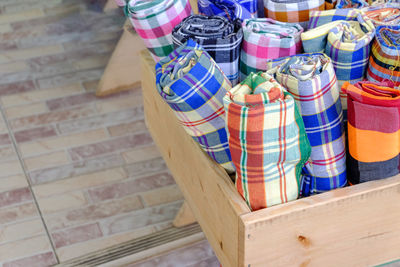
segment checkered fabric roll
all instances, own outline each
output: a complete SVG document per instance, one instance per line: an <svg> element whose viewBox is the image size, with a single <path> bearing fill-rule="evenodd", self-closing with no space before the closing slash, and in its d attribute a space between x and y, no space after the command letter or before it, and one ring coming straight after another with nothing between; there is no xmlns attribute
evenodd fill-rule
<svg viewBox="0 0 400 267"><path fill-rule="evenodd" d="M252 73L240 84L231 89L223 99L227 118L226 125L232 158L236 168L236 185L237 189L253 211L297 199L299 192L299 181L302 167L309 157L311 149L304 128L303 121L292 96L269 75L261 72L256 74Z"/></svg>
<svg viewBox="0 0 400 267"><path fill-rule="evenodd" d="M174 29L172 33L173 41L175 48L182 45L187 39L192 39L202 46L215 61L216 62L233 85L237 85L239 78L239 59L240 49L243 38L242 26L240 20L230 21L222 16L213 16L193 15L186 18L178 25Z"/></svg>
<svg viewBox="0 0 400 267"><path fill-rule="evenodd" d="M355 21L351 21L337 20L317 27L301 34L304 51L308 53L323 52L331 58L337 77L339 84L339 88L346 81L353 83L363 80L366 74L370 49L370 44L375 35L375 28L369 19L365 20L359 13ZM343 109L347 109L347 102L345 93L341 95ZM332 10L324 12L331 12Z"/></svg>
<svg viewBox="0 0 400 267"><path fill-rule="evenodd" d="M304 168L303 177L301 185L301 195L306 196L311 194L324 192L337 188L345 186L347 182L346 173L346 157L344 137L343 113L339 93L339 89L335 73L331 59L322 53L315 53L313 54L303 54L269 61L267 72L275 75L276 80L292 94L300 110L304 123L306 132L312 148L311 156Z"/></svg>
<svg viewBox="0 0 400 267"><path fill-rule="evenodd" d="M234 167L231 159L225 125L225 113L222 99L227 91L231 89L230 83L221 70L207 52L202 49L200 45L189 39L188 42L175 50L167 57L156 64L156 85L159 93L172 109L185 130L200 146L210 157L220 164L230 173L234 172Z"/></svg>
<svg viewBox="0 0 400 267"><path fill-rule="evenodd" d="M263 5L262 0L198 0L198 5L199 13L203 15L212 16L222 16L227 18L231 20L240 19L242 20L250 18L263 17L263 13L262 11Z"/></svg>
<svg viewBox="0 0 400 267"><path fill-rule="evenodd" d="M146 46L149 50L154 60L157 62L162 58L170 54L173 50L172 36L171 35L173 28L181 22L186 17L192 13L190 2L187 0L156 0L152 1L142 0L130 0L125 8L125 12L129 18L135 30L143 40Z"/></svg>
<svg viewBox="0 0 400 267"><path fill-rule="evenodd" d="M399 88L395 88L393 83L389 81L379 83L367 81L354 84L345 83L342 88L348 95L348 124L349 162L348 166L349 180L351 184L386 178L398 174L400 166L399 165L400 115L400 92Z"/></svg>
<svg viewBox="0 0 400 267"><path fill-rule="evenodd" d="M369 6L367 2L363 0L338 0L336 5L336 9L356 8L361 8Z"/></svg>
<svg viewBox="0 0 400 267"><path fill-rule="evenodd" d="M264 0L264 4L265 16L269 18L283 22L298 23L305 29L307 29L309 19L309 15L310 11L317 10L325 10L325 0L300 0L296 1L292 0Z"/></svg>
<svg viewBox="0 0 400 267"><path fill-rule="evenodd" d="M266 71L266 59L273 59L285 56L294 55L300 53L302 49L300 35L303 31L303 29L298 23L286 23L267 18L260 18L256 19L252 19L244 20L243 25L242 23L244 36L240 59L240 79L244 80L251 72Z"/></svg>
<svg viewBox="0 0 400 267"><path fill-rule="evenodd" d="M334 9L336 5L337 1L338 0L325 0L325 10L327 10Z"/></svg>
<svg viewBox="0 0 400 267"><path fill-rule="evenodd" d="M400 25L400 3L393 3L389 4L386 4L368 7L362 9L366 16L371 19L375 26L386 25Z"/></svg>
<svg viewBox="0 0 400 267"><path fill-rule="evenodd" d="M362 15L361 10L355 9L330 9L332 10L318 11L311 11L310 13L310 17L308 27L309 30L313 29L331 22L340 20L349 21L357 21L357 17Z"/></svg>
<svg viewBox="0 0 400 267"><path fill-rule="evenodd" d="M367 79L371 81L379 81L390 80L394 82L396 86L400 86L400 25L395 26L378 26L376 29L376 37L373 43L371 51L371 55L369 59L369 64L367 74Z"/></svg>

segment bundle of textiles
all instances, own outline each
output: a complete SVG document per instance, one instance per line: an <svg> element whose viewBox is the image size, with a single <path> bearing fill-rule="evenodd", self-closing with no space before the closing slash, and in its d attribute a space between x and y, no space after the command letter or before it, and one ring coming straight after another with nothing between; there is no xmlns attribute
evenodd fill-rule
<svg viewBox="0 0 400 267"><path fill-rule="evenodd" d="M370 56L367 74L367 79L371 81L382 81L389 80L393 81L396 86L400 86L400 24L395 26L378 26L376 29L376 37L373 43Z"/></svg>
<svg viewBox="0 0 400 267"><path fill-rule="evenodd" d="M173 50L172 36L171 35L173 28L192 13L190 2L187 0L156 0L152 1L140 0L130 0L125 7L125 13L129 18L135 30L143 40L146 46L149 50L153 58L156 62L170 54Z"/></svg>
<svg viewBox="0 0 400 267"><path fill-rule="evenodd" d="M263 5L262 0L198 0L198 5L199 13L203 15L212 16L222 16L227 18L231 20L240 19L242 20L250 18L263 17L263 13L262 8Z"/></svg>
<svg viewBox="0 0 400 267"><path fill-rule="evenodd" d="M362 12L364 12L365 16L372 20L372 21L375 26L386 25L400 25L400 3L394 3L390 4L386 4L374 6L367 7L362 9Z"/></svg>
<svg viewBox="0 0 400 267"><path fill-rule="evenodd" d="M217 65L207 52L202 49L198 44L189 39L188 42L179 47L168 56L156 64L156 86L159 93L171 108L186 131L200 146L209 156L224 167L228 173L234 172L234 167L231 160L227 136L225 128L225 114L222 99L227 91L231 89L230 83Z"/></svg>
<svg viewBox="0 0 400 267"><path fill-rule="evenodd" d="M361 8L369 6L367 2L363 0L338 0L336 5L336 9L356 8Z"/></svg>
<svg viewBox="0 0 400 267"><path fill-rule="evenodd" d="M273 59L285 56L293 55L301 53L302 48L300 35L303 31L303 29L299 24L279 22L268 18L260 18L256 19L248 19L243 21L243 32L244 36L242 46L240 60L240 79L244 80L251 72L266 71L266 59Z"/></svg>
<svg viewBox="0 0 400 267"><path fill-rule="evenodd" d="M346 175L346 157L344 139L343 114L339 94L339 89L336 78L331 59L322 53L317 53L313 54L304 54L268 61L268 73L273 74L278 82L291 93L299 108L304 122L306 132L310 143L312 147L311 157L304 167L303 177L301 185L301 194L305 196L326 191L345 186L347 182Z"/></svg>
<svg viewBox="0 0 400 267"><path fill-rule="evenodd" d="M243 37L243 33L240 20L229 21L228 19L220 16L215 16L191 15L183 20L180 24L175 27L172 33L173 41L175 48L179 47L189 39L192 39L202 46L205 51L213 58L233 85L237 85L239 78L239 61L240 49Z"/></svg>
<svg viewBox="0 0 400 267"><path fill-rule="evenodd" d="M335 8L337 0L325 0L325 10L329 10Z"/></svg>
<svg viewBox="0 0 400 267"><path fill-rule="evenodd" d="M348 94L348 136L349 150L348 161L349 181L351 184L389 177L399 173L399 164L400 116L400 92L399 88L395 88L393 83L389 81L378 83L366 81L353 84L345 83L341 89Z"/></svg>
<svg viewBox="0 0 400 267"><path fill-rule="evenodd" d="M229 145L233 162L236 168L236 188L246 201L253 211L297 199L299 192L299 182L302 167L309 157L310 153L310 146L306 136L302 119L296 106L293 97L268 74L260 72L256 74L252 73L240 84L231 89L223 99L226 115L226 126L229 138Z"/></svg>

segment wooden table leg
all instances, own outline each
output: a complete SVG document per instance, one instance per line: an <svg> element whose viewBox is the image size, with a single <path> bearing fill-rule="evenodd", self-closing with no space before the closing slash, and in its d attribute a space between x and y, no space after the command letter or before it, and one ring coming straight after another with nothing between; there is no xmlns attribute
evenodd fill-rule
<svg viewBox="0 0 400 267"><path fill-rule="evenodd" d="M193 215L188 205L185 201L178 212L173 222L173 225L176 227L180 227L188 225L196 222L196 220Z"/></svg>

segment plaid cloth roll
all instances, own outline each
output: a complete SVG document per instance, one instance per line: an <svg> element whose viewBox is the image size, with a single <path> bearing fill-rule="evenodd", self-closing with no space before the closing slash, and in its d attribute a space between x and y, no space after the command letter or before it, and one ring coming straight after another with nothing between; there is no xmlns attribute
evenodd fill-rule
<svg viewBox="0 0 400 267"><path fill-rule="evenodd" d="M363 0L338 0L336 5L336 9L356 8L361 8L369 6L367 2Z"/></svg>
<svg viewBox="0 0 400 267"><path fill-rule="evenodd" d="M370 20L365 20L359 15L356 17L357 21L351 21L337 20L320 26L301 34L304 51L308 53L319 52L323 52L331 58L337 77L339 84L339 88L346 81L353 83L363 80L365 76L367 68L370 49L370 43L374 37L375 33L375 28ZM347 105L346 95L341 93L342 105L345 110ZM335 10L324 11L331 12Z"/></svg>
<svg viewBox="0 0 400 267"><path fill-rule="evenodd" d="M376 37L371 50L371 55L369 60L369 64L367 74L367 79L373 81L392 80L396 86L400 86L400 25L395 26L378 26L376 30Z"/></svg>
<svg viewBox="0 0 400 267"><path fill-rule="evenodd" d="M325 10L325 4L324 0L300 0L296 1L290 0L264 0L264 4L265 16L269 18L283 22L299 23L304 29L307 29L309 19L309 15L310 11L317 10Z"/></svg>
<svg viewBox="0 0 400 267"><path fill-rule="evenodd" d="M319 11L311 11L310 14L310 18L309 22L308 27L309 30L326 24L331 22L340 20L349 21L357 21L357 17L360 15L361 17L361 11L357 9L331 9L333 10Z"/></svg>
<svg viewBox="0 0 400 267"><path fill-rule="evenodd" d="M156 62L170 54L173 50L172 36L171 35L173 28L181 22L186 17L192 13L190 2L187 0L156 0L152 1L140 0L130 0L125 8L125 12L129 18L135 30L143 40L146 46L149 50L153 58Z"/></svg>
<svg viewBox="0 0 400 267"><path fill-rule="evenodd" d="M198 0L198 5L199 13L203 15L212 16L222 16L227 18L231 20L240 19L242 20L250 18L254 18L259 17L260 13L263 16L262 8L263 6L262 0Z"/></svg>
<svg viewBox="0 0 400 267"><path fill-rule="evenodd" d="M240 49L243 38L243 32L240 20L230 21L224 17L214 16L193 15L186 18L178 25L174 29L172 33L173 41L175 48L182 45L187 39L192 39L202 46L216 62L233 85L237 85L239 78L239 59Z"/></svg>
<svg viewBox="0 0 400 267"><path fill-rule="evenodd" d="M237 189L252 210L256 210L287 202L298 198L299 190L299 181L302 167L310 155L310 146L304 129L304 125L293 97L268 74L261 72L257 74L252 73L240 84L231 89L223 99L227 116L226 125L232 158L236 168L236 185Z"/></svg>
<svg viewBox="0 0 400 267"><path fill-rule="evenodd" d="M399 88L394 88L394 84L390 81L378 83L366 81L353 84L345 83L342 88L348 95L348 124L349 162L348 166L349 180L351 184L390 177L399 173L399 165L400 113L400 92Z"/></svg>
<svg viewBox="0 0 400 267"><path fill-rule="evenodd" d="M366 16L371 19L375 26L384 25L400 25L400 3L393 3L391 4L386 4L374 6L369 7L362 9Z"/></svg>
<svg viewBox="0 0 400 267"><path fill-rule="evenodd" d="M251 72L266 71L266 59L273 59L285 56L294 55L300 53L302 49L300 35L303 31L303 29L299 24L279 22L268 18L260 18L256 19L252 19L244 20L243 25L242 23L244 36L240 59L240 79L244 80Z"/></svg>
<svg viewBox="0 0 400 267"><path fill-rule="evenodd" d="M234 172L234 168L229 151L229 146L225 126L225 113L222 99L228 90L231 89L230 83L212 58L198 44L191 40L187 40L189 41L175 50L167 57L156 64L156 85L159 93L172 109L185 130L200 146L210 157L220 164L230 173Z"/></svg>
<svg viewBox="0 0 400 267"><path fill-rule="evenodd" d="M338 0L325 0L325 10L327 10L334 9L336 5L337 1Z"/></svg>
<svg viewBox="0 0 400 267"><path fill-rule="evenodd" d="M309 140L312 147L311 156L304 168L303 177L301 185L301 195L306 196L311 194L324 192L337 188L345 186L347 182L346 173L346 156L344 140L344 136L343 113L339 95L339 88L331 59L322 53L316 53L312 54L304 54L268 61L268 73L274 73L277 81L292 94L300 110L304 123L306 132Z"/></svg>

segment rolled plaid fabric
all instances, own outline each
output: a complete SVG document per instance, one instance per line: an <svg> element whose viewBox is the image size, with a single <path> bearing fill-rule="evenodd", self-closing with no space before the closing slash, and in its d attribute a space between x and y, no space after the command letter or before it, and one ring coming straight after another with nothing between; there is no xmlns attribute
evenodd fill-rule
<svg viewBox="0 0 400 267"><path fill-rule="evenodd" d="M129 18L135 30L143 40L146 46L149 50L153 58L156 62L160 59L170 54L173 50L172 36L171 35L173 28L180 23L183 19L191 14L191 6L189 0L156 0L152 1L140 0L130 0L125 8L125 12Z"/></svg>
<svg viewBox="0 0 400 267"><path fill-rule="evenodd" d="M375 29L372 23L369 19L366 20L359 14L356 21L351 21L337 20L317 27L301 34L304 51L308 53L319 52L324 52L331 58L337 77L339 84L339 88L346 81L353 83L363 80L365 76L367 68L370 49L370 43L374 37L375 33ZM341 93L342 105L345 110L347 105L346 95ZM324 12L331 12L332 10Z"/></svg>
<svg viewBox="0 0 400 267"><path fill-rule="evenodd" d="M296 1L292 0L264 0L264 4L265 16L269 18L283 22L299 23L304 29L307 29L309 19L309 15L310 11L317 10L325 10L325 4L324 0L300 0Z"/></svg>
<svg viewBox="0 0 400 267"><path fill-rule="evenodd" d="M175 50L167 57L156 64L156 85L159 93L172 109L185 130L200 146L209 156L224 167L230 173L234 172L234 167L231 159L225 125L225 114L222 99L228 90L231 89L230 83L211 57L198 44L191 40L187 40L189 41Z"/></svg>
<svg viewBox="0 0 400 267"><path fill-rule="evenodd" d="M395 26L378 26L376 30L376 37L373 43L371 51L371 55L369 60L369 64L367 74L367 79L373 81L379 81L390 80L394 82L396 86L400 86L400 25Z"/></svg>
<svg viewBox="0 0 400 267"><path fill-rule="evenodd" d="M290 201L298 198L299 188L299 181L302 167L310 155L310 147L301 117L292 96L270 76L265 73L252 73L240 84L231 89L223 99L227 116L226 125L229 137L229 145L236 170L236 187L251 208L255 210Z"/></svg>
<svg viewBox="0 0 400 267"><path fill-rule="evenodd" d="M243 33L244 35L240 59L240 79L244 80L251 72L266 71L266 59L273 59L285 56L294 55L300 53L302 49L300 35L303 31L303 29L299 24L293 23L286 23L267 18L260 18L256 19L252 19L244 20L243 25Z"/></svg>
<svg viewBox="0 0 400 267"><path fill-rule="evenodd" d="M243 33L240 20L230 21L224 17L214 16L193 15L186 18L178 25L174 29L172 33L173 41L175 48L182 45L187 39L192 39L202 46L216 62L233 85L236 85L239 79L239 59L240 49L243 38Z"/></svg>
<svg viewBox="0 0 400 267"><path fill-rule="evenodd" d="M340 20L349 21L357 21L357 18L359 15L362 16L361 10L355 9L331 9L333 10L317 11L311 11L310 13L310 17L308 27L309 30L331 22Z"/></svg>
<svg viewBox="0 0 400 267"><path fill-rule="evenodd" d="M300 110L304 123L306 132L309 140L312 147L311 156L304 168L304 174L301 185L301 194L305 196L326 191L345 186L347 182L346 173L346 156L344 140L343 113L339 95L339 89L336 78L331 59L322 53L316 53L312 54L304 54L268 61L268 73L275 74L276 80L292 94Z"/></svg>
<svg viewBox="0 0 400 267"><path fill-rule="evenodd" d="M263 15L262 9L263 5L262 0L198 0L198 5L199 13L203 15L212 16L222 16L227 18L231 20L240 19L242 20L250 18L255 18Z"/></svg>
<svg viewBox="0 0 400 267"><path fill-rule="evenodd" d="M334 9L336 5L337 1L338 0L325 0L325 10L327 10Z"/></svg>
<svg viewBox="0 0 400 267"><path fill-rule="evenodd" d="M371 19L375 26L386 25L400 25L400 3L393 3L391 4L386 4L374 6L369 7L362 9L366 16Z"/></svg>
<svg viewBox="0 0 400 267"><path fill-rule="evenodd" d="M399 148L400 120L399 116L400 112L400 92L399 88L394 88L394 84L390 81L381 83L366 81L353 84L345 83L342 88L348 95L348 124L349 162L348 166L349 180L351 184L390 177L399 173Z"/></svg>
<svg viewBox="0 0 400 267"><path fill-rule="evenodd" d="M336 9L354 8L361 8L369 6L367 2L363 0L338 0L336 5Z"/></svg>

